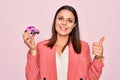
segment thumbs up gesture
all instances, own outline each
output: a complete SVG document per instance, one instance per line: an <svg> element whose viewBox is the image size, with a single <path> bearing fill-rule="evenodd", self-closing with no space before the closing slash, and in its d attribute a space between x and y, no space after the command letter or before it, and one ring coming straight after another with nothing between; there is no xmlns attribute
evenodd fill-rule
<svg viewBox="0 0 120 80"><path fill-rule="evenodd" d="M102 37L99 42L94 42L92 48L92 52L95 56L96 59L100 59L103 58L103 45L102 45L104 41L104 39L106 38Z"/></svg>

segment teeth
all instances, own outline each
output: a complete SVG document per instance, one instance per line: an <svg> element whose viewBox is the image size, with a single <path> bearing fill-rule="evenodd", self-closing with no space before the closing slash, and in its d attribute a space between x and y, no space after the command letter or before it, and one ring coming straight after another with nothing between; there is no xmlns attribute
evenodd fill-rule
<svg viewBox="0 0 120 80"><path fill-rule="evenodd" d="M64 27L60 27L61 30L66 30L68 29Z"/></svg>

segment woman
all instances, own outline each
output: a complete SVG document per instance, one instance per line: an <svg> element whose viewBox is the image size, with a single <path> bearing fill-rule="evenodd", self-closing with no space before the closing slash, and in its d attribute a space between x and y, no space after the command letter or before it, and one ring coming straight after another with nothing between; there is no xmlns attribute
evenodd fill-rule
<svg viewBox="0 0 120 80"><path fill-rule="evenodd" d="M36 47L34 39L35 35L33 34L31 37L29 32L25 32L23 35L23 37L25 44L29 47L29 51L27 56L26 75L26 79L29 80L45 80L43 79L50 80L98 80L101 74L103 66L103 48L102 44L104 40L104 37L101 38L99 42L94 42L93 44L92 51L95 56L92 62L92 60L91 60L89 47L88 43L85 42L80 40L79 35L79 30L78 17L75 9L71 6L65 5L58 9L55 15L52 28L52 37L48 40L43 41L38 43Z"/></svg>

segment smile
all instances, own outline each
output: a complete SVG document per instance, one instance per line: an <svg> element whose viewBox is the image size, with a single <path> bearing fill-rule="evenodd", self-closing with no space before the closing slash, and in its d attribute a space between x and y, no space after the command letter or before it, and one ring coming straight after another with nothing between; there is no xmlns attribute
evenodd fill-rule
<svg viewBox="0 0 120 80"><path fill-rule="evenodd" d="M65 31L69 28L64 27L60 27L61 30Z"/></svg>

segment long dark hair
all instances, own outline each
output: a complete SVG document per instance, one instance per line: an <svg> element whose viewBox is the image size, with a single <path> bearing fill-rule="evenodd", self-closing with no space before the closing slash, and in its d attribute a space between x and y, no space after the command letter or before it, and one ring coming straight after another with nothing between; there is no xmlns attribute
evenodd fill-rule
<svg viewBox="0 0 120 80"><path fill-rule="evenodd" d="M46 45L52 49L52 48L56 42L57 40L57 33L55 28L55 24L56 18L58 14L61 10L67 10L71 11L74 15L75 19L75 24L74 22L75 26L72 31L69 35L69 37L68 41L66 45L64 47L62 51L63 51L66 46L67 45L68 45L68 44L70 41L71 39L73 47L75 52L79 54L80 54L81 50L81 46L79 32L79 25L78 16L76 10L71 6L65 5L61 7L57 10L57 11L55 15L52 27L52 36L49 40L49 41Z"/></svg>

